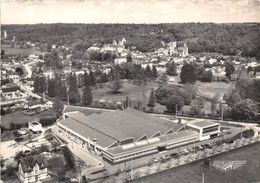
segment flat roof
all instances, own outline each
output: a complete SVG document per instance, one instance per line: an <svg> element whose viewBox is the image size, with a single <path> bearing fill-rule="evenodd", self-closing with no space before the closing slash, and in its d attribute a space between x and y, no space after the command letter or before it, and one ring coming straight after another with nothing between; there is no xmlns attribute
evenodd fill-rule
<svg viewBox="0 0 260 183"><path fill-rule="evenodd" d="M191 123L190 124L201 128L214 125L217 125L218 123L207 121L201 121L197 122Z"/></svg>
<svg viewBox="0 0 260 183"><path fill-rule="evenodd" d="M40 123L36 121L32 121L32 122L29 123L35 125L40 125Z"/></svg>

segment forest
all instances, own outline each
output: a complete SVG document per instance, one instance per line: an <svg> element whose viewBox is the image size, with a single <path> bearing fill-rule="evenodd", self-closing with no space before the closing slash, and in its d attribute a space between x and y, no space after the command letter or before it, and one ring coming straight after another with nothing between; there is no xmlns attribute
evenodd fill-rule
<svg viewBox="0 0 260 183"><path fill-rule="evenodd" d="M118 41L125 37L127 41L126 43L126 47L133 47L142 52L149 52L165 46L165 44L171 41L182 41L186 42L189 49L189 53L208 52L214 52L221 53L225 55L239 55L260 58L260 23L243 23L225 24L203 23L176 23L174 24L45 24L23 25L2 25L1 37L3 38L4 30L8 33L7 40L12 40L14 36L19 44L28 41L40 44L54 44L57 46L65 46L74 48L76 46L86 49L95 43L105 44L110 43L115 39Z"/></svg>

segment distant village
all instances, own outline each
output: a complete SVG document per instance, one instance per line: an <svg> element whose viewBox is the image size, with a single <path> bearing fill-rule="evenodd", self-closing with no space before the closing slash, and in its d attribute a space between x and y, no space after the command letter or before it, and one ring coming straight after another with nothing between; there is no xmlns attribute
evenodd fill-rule
<svg viewBox="0 0 260 183"><path fill-rule="evenodd" d="M260 63L254 58L246 58L239 56L227 56L219 54L202 53L200 54L189 54L188 48L185 42L175 42L163 43L165 46L153 52L142 53L133 47L129 48L124 47L127 41L124 37L120 40L114 40L112 44L106 44L102 45L98 43L94 44L85 51L90 52L97 51L103 53L112 53L116 55L113 63L103 63L99 61L89 61L85 67L81 69L72 68L72 62L71 58L72 54L67 54L66 57L59 56L64 66L63 72L65 75L74 72L77 76L82 75L86 72L94 71L98 69L104 73L108 74L115 65L119 65L127 63L127 56L131 53L131 63L138 64L144 69L149 65L150 67L155 66L159 73L164 73L167 69L166 64L174 61L177 65L177 73L180 74L182 66L186 63L195 63L200 67L204 67L206 71L211 71L216 80L228 81L225 78L225 63L229 62L233 63L235 67L235 71L231 76L231 81L236 81L239 77L239 73L243 70L249 71L250 76L257 79L260 78L260 72L254 72L252 68L260 67ZM32 65L40 62L44 63L43 56L32 54L28 56L20 55L12 55L5 58L1 63L1 107L5 109L11 108L9 109L23 108L29 110L33 109L41 111L43 109L51 107L51 102L41 105L28 106L28 99L32 97L41 98L41 97L33 93L32 67ZM19 46L23 48L27 47L38 49L37 44L28 41L23 45ZM46 77L51 78L54 76L54 70L48 69L43 72ZM11 41L5 41L9 44L16 44L15 36ZM61 46L61 48L70 52L71 48ZM175 82L172 78L168 76L168 83ZM7 32L4 30L4 40L7 36ZM51 45L51 49L56 49L56 45Z"/></svg>

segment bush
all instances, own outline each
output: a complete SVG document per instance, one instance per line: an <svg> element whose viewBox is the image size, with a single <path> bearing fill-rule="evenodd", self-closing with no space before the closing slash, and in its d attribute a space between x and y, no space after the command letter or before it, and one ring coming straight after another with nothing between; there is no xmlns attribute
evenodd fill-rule
<svg viewBox="0 0 260 183"><path fill-rule="evenodd" d="M47 117L41 118L39 122L43 125L41 126L48 126L54 124L56 122L57 118L56 116L49 116L51 117Z"/></svg>
<svg viewBox="0 0 260 183"><path fill-rule="evenodd" d="M9 130L10 129L11 130L15 130L20 129L23 125L22 124L12 123L11 122Z"/></svg>

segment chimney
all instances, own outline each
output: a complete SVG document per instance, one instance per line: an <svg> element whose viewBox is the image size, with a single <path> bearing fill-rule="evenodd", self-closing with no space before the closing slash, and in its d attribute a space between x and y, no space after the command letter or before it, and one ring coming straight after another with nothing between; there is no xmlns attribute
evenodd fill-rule
<svg viewBox="0 0 260 183"><path fill-rule="evenodd" d="M182 123L182 119L180 118L178 118L178 122L179 124Z"/></svg>

